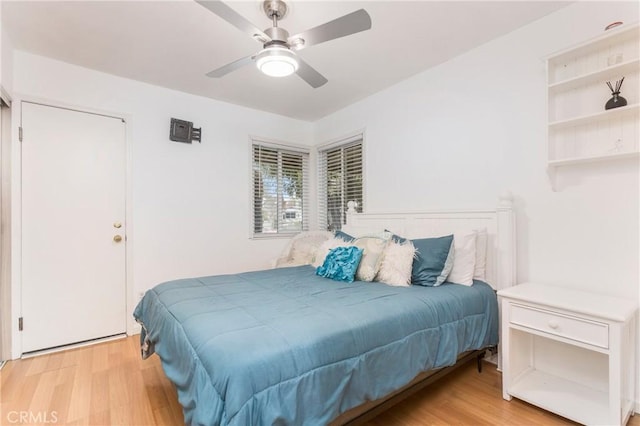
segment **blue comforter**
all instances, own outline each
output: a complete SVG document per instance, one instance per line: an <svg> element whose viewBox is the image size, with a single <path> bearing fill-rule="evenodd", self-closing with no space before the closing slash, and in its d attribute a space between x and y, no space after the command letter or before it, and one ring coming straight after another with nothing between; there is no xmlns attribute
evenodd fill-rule
<svg viewBox="0 0 640 426"><path fill-rule="evenodd" d="M487 284L477 281L470 287L446 283L439 287L394 287L379 283L355 282L348 284L316 276L311 265L246 273L171 281L149 290L136 308L133 316L143 325L143 335L161 358L165 374L176 386L187 425L315 425L326 424L342 413L368 400L375 400L405 385L422 371L454 364L459 353L498 344L498 313L495 293Z"/></svg>

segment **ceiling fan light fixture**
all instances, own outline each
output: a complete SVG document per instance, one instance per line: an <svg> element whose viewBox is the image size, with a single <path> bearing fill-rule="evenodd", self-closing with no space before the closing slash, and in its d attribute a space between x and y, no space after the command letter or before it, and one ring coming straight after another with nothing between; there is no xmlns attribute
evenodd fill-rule
<svg viewBox="0 0 640 426"><path fill-rule="evenodd" d="M256 64L259 70L268 76L277 77L282 77L290 75L297 71L299 64L294 53L287 48L278 46L272 46L262 50L256 57Z"/></svg>

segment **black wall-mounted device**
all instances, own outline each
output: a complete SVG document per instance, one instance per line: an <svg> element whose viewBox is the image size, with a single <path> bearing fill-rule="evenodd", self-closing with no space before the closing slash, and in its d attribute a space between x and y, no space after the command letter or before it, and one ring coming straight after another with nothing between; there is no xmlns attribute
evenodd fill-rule
<svg viewBox="0 0 640 426"><path fill-rule="evenodd" d="M169 137L171 141L186 143L192 143L192 141L196 141L201 143L201 128L194 128L193 123L187 121L174 118L171 118L170 133Z"/></svg>

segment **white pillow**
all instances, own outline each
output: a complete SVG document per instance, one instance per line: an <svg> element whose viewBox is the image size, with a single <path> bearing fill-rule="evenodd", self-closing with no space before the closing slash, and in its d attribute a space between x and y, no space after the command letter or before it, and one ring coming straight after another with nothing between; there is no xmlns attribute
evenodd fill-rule
<svg viewBox="0 0 640 426"><path fill-rule="evenodd" d="M476 256L476 232L472 232L466 234L454 233L454 261L452 269L447 278L448 282L469 286L473 285L473 279L475 270Z"/></svg>
<svg viewBox="0 0 640 426"><path fill-rule="evenodd" d="M343 239L334 237L322 243L316 252L314 262L313 260L312 266L317 267L322 266L326 257L332 249L339 247L347 247L353 245L352 243L344 241Z"/></svg>
<svg viewBox="0 0 640 426"><path fill-rule="evenodd" d="M333 237L333 233L326 231L304 231L293 237L278 259L276 260L275 267L283 267L290 266L307 265L312 263L315 257L316 252L319 246L325 241Z"/></svg>
<svg viewBox="0 0 640 426"><path fill-rule="evenodd" d="M484 228L476 230L476 254L475 269L473 277L474 279L479 280L486 281L486 259L488 239L487 228Z"/></svg>
<svg viewBox="0 0 640 426"><path fill-rule="evenodd" d="M363 249L363 254L356 273L356 280L363 281L369 282L373 281L377 274L380 267L383 252L389 241L389 239L381 238L377 236L366 236L355 239L351 244L357 247Z"/></svg>
<svg viewBox="0 0 640 426"><path fill-rule="evenodd" d="M333 233L326 231L319 233L304 233L304 235L294 240L291 249L289 256L294 263L311 264L315 257L317 250L321 244L331 238Z"/></svg>
<svg viewBox="0 0 640 426"><path fill-rule="evenodd" d="M410 240L403 243L398 243L393 241L389 242L384 251L382 257L381 265L375 280L387 284L395 286L410 286L413 261L415 256L416 250Z"/></svg>

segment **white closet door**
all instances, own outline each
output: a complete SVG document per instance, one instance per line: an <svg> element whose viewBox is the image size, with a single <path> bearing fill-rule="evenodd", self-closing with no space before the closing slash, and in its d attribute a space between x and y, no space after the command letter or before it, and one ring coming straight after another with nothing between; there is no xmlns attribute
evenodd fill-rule
<svg viewBox="0 0 640 426"><path fill-rule="evenodd" d="M126 332L125 217L125 124L121 119L32 103L22 102L22 314L23 320L22 353L118 334Z"/></svg>

